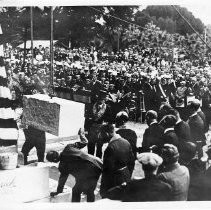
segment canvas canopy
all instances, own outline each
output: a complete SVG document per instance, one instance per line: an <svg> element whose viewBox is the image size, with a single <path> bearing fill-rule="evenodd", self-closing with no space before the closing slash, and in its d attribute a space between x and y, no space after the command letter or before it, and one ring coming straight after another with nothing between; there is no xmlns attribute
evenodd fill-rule
<svg viewBox="0 0 211 210"><path fill-rule="evenodd" d="M34 40L33 43L33 48L39 48L40 45L45 48L46 47L50 47L50 40ZM31 47L31 40L28 40L26 43L26 49L30 49ZM18 48L24 49L24 43L23 43L19 45L16 47ZM53 44L55 44L59 41L57 40L55 40L54 39Z"/></svg>

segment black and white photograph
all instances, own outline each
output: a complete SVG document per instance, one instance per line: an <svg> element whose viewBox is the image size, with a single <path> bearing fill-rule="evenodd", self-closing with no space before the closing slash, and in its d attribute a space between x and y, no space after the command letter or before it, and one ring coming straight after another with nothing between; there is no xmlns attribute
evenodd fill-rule
<svg viewBox="0 0 211 210"><path fill-rule="evenodd" d="M141 209L190 208L208 208L211 204L211 52L211 4L208 0L200 1L128 1L81 1L77 2L63 1L15 1L0 1L0 205L10 210L10 205L19 209L41 209L45 206L49 209L91 208L98 209L136 208Z"/></svg>

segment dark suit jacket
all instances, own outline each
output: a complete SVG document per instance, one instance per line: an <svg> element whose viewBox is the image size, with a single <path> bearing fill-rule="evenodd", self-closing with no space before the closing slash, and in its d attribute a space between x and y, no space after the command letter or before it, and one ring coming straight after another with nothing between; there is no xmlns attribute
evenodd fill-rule
<svg viewBox="0 0 211 210"><path fill-rule="evenodd" d="M179 122L179 123L175 125L174 129L177 136L179 140L179 147L181 150L185 142L189 142L191 139L190 131L190 127L189 127L188 123L187 123L183 121Z"/></svg>
<svg viewBox="0 0 211 210"><path fill-rule="evenodd" d="M162 135L161 140L163 144L172 144L178 147L179 145L179 140L174 130L170 130L168 131Z"/></svg>
<svg viewBox="0 0 211 210"><path fill-rule="evenodd" d="M160 146L162 144L161 139L160 139L163 134L164 130L158 123L154 123L148 127L145 131L143 136L143 140L142 145L144 151L149 151L149 148L153 145Z"/></svg>
<svg viewBox="0 0 211 210"><path fill-rule="evenodd" d="M171 191L171 186L168 184L158 179L157 176L153 175L150 177L136 180L132 180L128 182L126 186L119 186L108 191L108 198L112 199L113 200L121 200L125 202L131 202L152 201L168 201L172 198Z"/></svg>
<svg viewBox="0 0 211 210"><path fill-rule="evenodd" d="M67 145L64 149L60 155L60 159L59 168L60 173L59 183L57 188L57 192L62 192L64 187L64 185L67 179L69 174L73 175L74 176L76 180L76 184L81 186L81 188L85 193L90 187L93 191L94 190L97 184L97 182L102 171L102 161L95 157L91 155L76 148L72 147L72 145Z"/></svg>
<svg viewBox="0 0 211 210"><path fill-rule="evenodd" d="M117 131L115 132L118 134L123 138L127 140L130 144L131 145L134 156L136 159L136 151L137 137L136 132L130 129L124 128L122 128Z"/></svg>
<svg viewBox="0 0 211 210"><path fill-rule="evenodd" d="M119 139L112 140L108 145L104 153L103 164L103 170L101 184L101 189L100 189L102 197L104 197L107 190L129 180L132 174L132 171L134 167L135 158L134 157L130 143L126 140L122 138L117 138Z"/></svg>
<svg viewBox="0 0 211 210"><path fill-rule="evenodd" d="M95 171L91 169L96 169L96 171L100 171L98 173L102 171L102 162L97 158L79 149L72 147L72 145L67 145L64 149L60 155L60 160L59 169L61 173L71 174L77 178L78 176L80 179L91 176L96 173L95 172Z"/></svg>
<svg viewBox="0 0 211 210"><path fill-rule="evenodd" d="M197 142L195 141L200 141L205 142L206 138L204 132L204 125L203 121L199 115L197 115L199 114L195 115L191 117L190 116L188 122L190 129L191 137L191 141L195 143Z"/></svg>
<svg viewBox="0 0 211 210"><path fill-rule="evenodd" d="M203 119L204 127L204 132L206 133L209 129L208 125L207 124L206 117L203 111L200 111L196 113L201 117L202 121Z"/></svg>

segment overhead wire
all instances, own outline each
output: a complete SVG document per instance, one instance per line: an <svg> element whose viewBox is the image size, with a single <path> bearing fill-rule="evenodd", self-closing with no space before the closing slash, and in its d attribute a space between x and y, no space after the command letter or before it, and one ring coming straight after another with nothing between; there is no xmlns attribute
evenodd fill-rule
<svg viewBox="0 0 211 210"><path fill-rule="evenodd" d="M136 26L139 28L146 29L146 27L143 27L135 23L133 23L129 21L123 19L113 15L104 13L104 12L91 6L86 6L92 9L101 13L103 13L103 15L105 15L109 17L111 17L126 23Z"/></svg>
<svg viewBox="0 0 211 210"><path fill-rule="evenodd" d="M207 43L195 29L191 24L180 12L176 7L175 5L171 5L177 12L182 18L189 26L198 36L206 46L210 49L211 49L211 48Z"/></svg>

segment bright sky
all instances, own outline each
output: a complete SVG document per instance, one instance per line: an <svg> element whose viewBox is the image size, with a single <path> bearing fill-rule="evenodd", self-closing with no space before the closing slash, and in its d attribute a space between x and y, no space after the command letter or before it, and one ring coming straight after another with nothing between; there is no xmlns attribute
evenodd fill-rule
<svg viewBox="0 0 211 210"><path fill-rule="evenodd" d="M79 6L88 5L96 5L94 6L101 5L156 5L158 4L163 5L167 5L171 4L183 6L187 8L188 10L192 12L195 17L200 18L205 25L210 24L211 24L211 0L100 0L102 1L96 0L79 0L75 1L65 0L35 0L37 1L31 0L0 0L0 6L54 6L66 6L81 5Z"/></svg>

